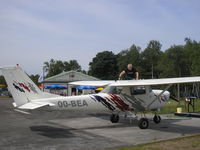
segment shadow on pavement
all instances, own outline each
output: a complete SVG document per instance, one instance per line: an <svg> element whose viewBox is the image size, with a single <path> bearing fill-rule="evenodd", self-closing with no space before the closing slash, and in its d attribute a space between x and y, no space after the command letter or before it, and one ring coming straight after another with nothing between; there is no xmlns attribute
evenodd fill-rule
<svg viewBox="0 0 200 150"><path fill-rule="evenodd" d="M69 130L62 128L55 127L44 125L39 125L37 126L32 126L30 127L31 131L32 131L36 132L41 135L44 136L51 138L70 138L74 137L73 132L72 134Z"/></svg>

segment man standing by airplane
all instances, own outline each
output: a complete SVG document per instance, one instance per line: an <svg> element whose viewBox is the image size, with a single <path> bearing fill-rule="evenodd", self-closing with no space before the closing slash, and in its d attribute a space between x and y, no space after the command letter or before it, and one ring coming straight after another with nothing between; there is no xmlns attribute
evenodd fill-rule
<svg viewBox="0 0 200 150"><path fill-rule="evenodd" d="M134 68L133 68L132 64L128 64L127 67L127 69L123 71L119 74L119 81L123 75L125 75L125 79L128 80L134 80L134 79L138 80L139 76L139 75L138 71Z"/></svg>

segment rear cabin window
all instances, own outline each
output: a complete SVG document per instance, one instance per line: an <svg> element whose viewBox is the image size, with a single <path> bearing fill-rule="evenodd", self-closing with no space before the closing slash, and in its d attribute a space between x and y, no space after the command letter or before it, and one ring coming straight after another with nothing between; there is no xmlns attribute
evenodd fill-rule
<svg viewBox="0 0 200 150"><path fill-rule="evenodd" d="M132 87L130 89L131 91L131 95L141 95L146 93L146 91L145 87Z"/></svg>

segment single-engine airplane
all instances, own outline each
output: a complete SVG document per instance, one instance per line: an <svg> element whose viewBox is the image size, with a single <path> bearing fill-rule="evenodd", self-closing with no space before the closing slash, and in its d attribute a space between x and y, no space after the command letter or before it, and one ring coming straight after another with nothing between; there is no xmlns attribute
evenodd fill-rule
<svg viewBox="0 0 200 150"><path fill-rule="evenodd" d="M105 89L101 93L88 95L70 96L66 97L52 94L44 92L39 89L22 69L18 65L13 67L8 67L0 68L7 83L9 91L10 91L13 97L14 101L13 105L20 110L31 110L44 107L53 110L79 111L84 112L107 112L111 114L110 121L113 123L117 123L119 120L119 113L122 112L128 113L127 112L136 114L137 112L154 111L155 112L166 104L170 97L170 93L167 91L171 85L176 84L183 83L187 83L200 82L200 77L194 77L172 78L157 79L139 80L131 80L109 81L80 81L69 83L76 85L98 85L103 86L107 85ZM140 118L138 122L138 126L142 129L148 128L149 123L148 119L144 116ZM150 87L153 85L166 85L166 88L163 90L155 90ZM155 123L160 123L161 118L156 112L153 119Z"/></svg>

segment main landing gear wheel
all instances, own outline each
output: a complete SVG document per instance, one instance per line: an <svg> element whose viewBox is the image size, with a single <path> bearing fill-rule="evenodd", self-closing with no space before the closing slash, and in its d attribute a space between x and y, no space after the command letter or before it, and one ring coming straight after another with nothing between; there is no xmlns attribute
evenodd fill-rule
<svg viewBox="0 0 200 150"><path fill-rule="evenodd" d="M153 121L157 124L161 122L161 117L159 115L155 115L153 119Z"/></svg>
<svg viewBox="0 0 200 150"><path fill-rule="evenodd" d="M147 129L149 125L149 122L147 118L141 118L138 123L139 128L142 129Z"/></svg>
<svg viewBox="0 0 200 150"><path fill-rule="evenodd" d="M112 114L110 118L110 121L113 123L118 123L119 121L119 115L113 114Z"/></svg>

